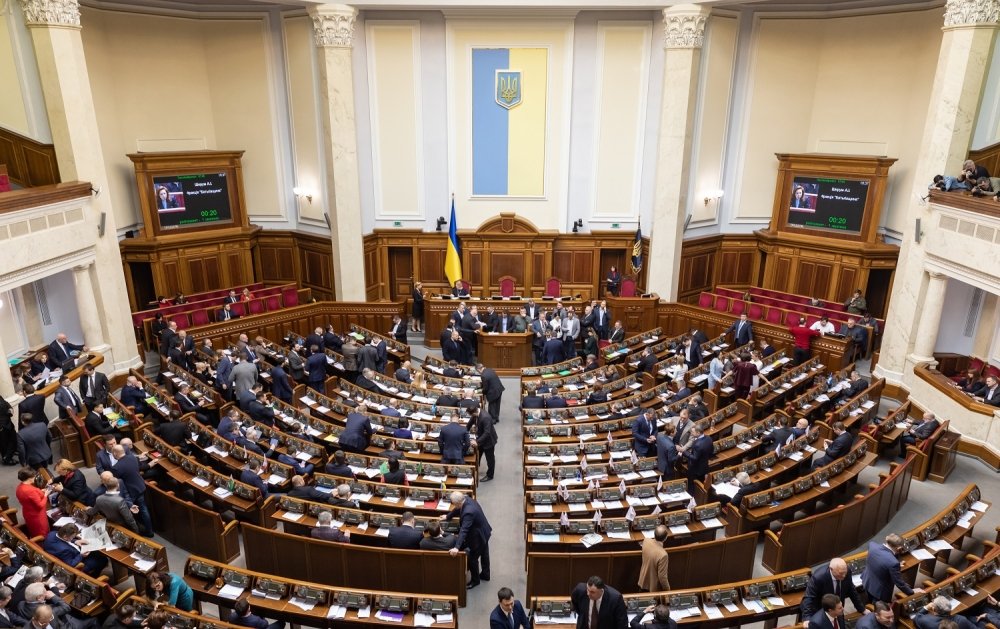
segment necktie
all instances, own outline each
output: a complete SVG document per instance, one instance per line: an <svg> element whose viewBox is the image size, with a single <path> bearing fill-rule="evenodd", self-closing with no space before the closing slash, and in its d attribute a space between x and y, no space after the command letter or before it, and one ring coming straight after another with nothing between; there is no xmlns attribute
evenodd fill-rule
<svg viewBox="0 0 1000 629"><path fill-rule="evenodd" d="M502 332L506 333L507 331L507 320L505 317L502 321Z"/></svg>
<svg viewBox="0 0 1000 629"><path fill-rule="evenodd" d="M836 594L839 598L841 595L840 580L835 578L834 583L834 594Z"/></svg>
<svg viewBox="0 0 1000 629"><path fill-rule="evenodd" d="M66 389L69 393L75 406L79 405L80 400L78 396L75 391L68 387L66 387Z"/></svg>
<svg viewBox="0 0 1000 629"><path fill-rule="evenodd" d="M95 378L92 374L89 379L88 391L92 397L96 397L95 392Z"/></svg>
<svg viewBox="0 0 1000 629"><path fill-rule="evenodd" d="M833 620L833 629L839 629L839 625L838 618L834 617Z"/></svg>
<svg viewBox="0 0 1000 629"><path fill-rule="evenodd" d="M590 629L598 629L598 611L596 601L592 601L592 605L590 621ZM836 627L833 629L837 629Z"/></svg>
<svg viewBox="0 0 1000 629"><path fill-rule="evenodd" d="M515 629L515 626L513 618L512 613L508 613L507 615L508 619L508 624L510 625L511 629Z"/></svg>

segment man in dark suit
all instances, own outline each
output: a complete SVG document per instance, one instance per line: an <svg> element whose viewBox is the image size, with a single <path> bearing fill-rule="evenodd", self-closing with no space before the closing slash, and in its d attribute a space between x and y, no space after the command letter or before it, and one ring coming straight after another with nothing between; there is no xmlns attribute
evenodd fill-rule
<svg viewBox="0 0 1000 629"><path fill-rule="evenodd" d="M102 481L102 486L106 492L96 497L94 506L97 511L103 515L109 522L123 526L134 532L139 533L138 525L135 520L130 503L122 496L118 479L113 476Z"/></svg>
<svg viewBox="0 0 1000 629"><path fill-rule="evenodd" d="M470 436L464 424L460 422L451 422L442 427L438 436L438 442L441 452L441 462L444 464L463 464L465 454L469 447L470 443Z"/></svg>
<svg viewBox="0 0 1000 629"><path fill-rule="evenodd" d="M444 533L439 520L433 520L427 523L425 531L427 535L420 543L420 550L426 550L449 551L454 547L455 537L452 533Z"/></svg>
<svg viewBox="0 0 1000 629"><path fill-rule="evenodd" d="M324 469L325 473L336 476L340 476L354 479L354 474L347 462L346 455L341 449L334 452L333 457L327 464Z"/></svg>
<svg viewBox="0 0 1000 629"><path fill-rule="evenodd" d="M120 444L115 444L112 449L112 455L116 462L111 470L118 479L135 506L139 507L137 522L140 526L143 535L152 536L153 532L153 526L150 515L145 503L145 493L146 485L141 475L139 462L134 454L126 453L125 448Z"/></svg>
<svg viewBox="0 0 1000 629"><path fill-rule="evenodd" d="M844 610L842 601L839 597L833 594L824 594L820 600L821 608L809 617L808 624L809 629L846 629L846 624L843 614Z"/></svg>
<svg viewBox="0 0 1000 629"><path fill-rule="evenodd" d="M20 418L24 426L17 434L17 452L20 465L39 469L52 463L51 438L47 425L40 422L35 422L31 416L26 414Z"/></svg>
<svg viewBox="0 0 1000 629"><path fill-rule="evenodd" d="M178 389L174 398L183 414L194 413L197 420L204 425L208 425L211 423L209 417L201 410L204 403L202 398L196 402L192 396L191 386L184 382Z"/></svg>
<svg viewBox="0 0 1000 629"><path fill-rule="evenodd" d="M49 346L47 354L48 358L48 362L47 366L52 370L61 368L62 364L72 357L74 352L78 353L88 350L87 346L74 344L69 342L65 333L59 333Z"/></svg>
<svg viewBox="0 0 1000 629"><path fill-rule="evenodd" d="M117 438L121 438L121 433L114 429L104 415L104 407L103 403L97 403L87 415L84 422L87 431L91 437L108 434L115 434Z"/></svg>
<svg viewBox="0 0 1000 629"><path fill-rule="evenodd" d="M495 423L500 421L500 413L502 394L506 390L500 379L492 368L486 367L481 363L477 363L476 367L481 379L481 385L485 399L487 403L487 408Z"/></svg>
<svg viewBox="0 0 1000 629"><path fill-rule="evenodd" d="M851 571L847 563L841 558L835 558L827 564L817 567L811 574L801 604L801 618L810 618L820 609L822 596L829 594L835 594L842 603L849 598L852 602L856 611L868 613L861 598L854 585Z"/></svg>
<svg viewBox="0 0 1000 629"><path fill-rule="evenodd" d="M337 352L341 352L344 342L343 338L336 333L333 325L331 324L326 327L326 331L322 334L322 342L320 345L321 348L331 349Z"/></svg>
<svg viewBox="0 0 1000 629"><path fill-rule="evenodd" d="M310 352L313 353L312 347L316 345L318 352L322 352L325 347L324 332L322 327L316 327L311 334L307 335L305 339L304 346L310 348Z"/></svg>
<svg viewBox="0 0 1000 629"><path fill-rule="evenodd" d="M18 414L19 418L27 414L31 415L34 421L47 425L48 423L48 418L45 412L46 397L34 392L35 390L31 384L25 384L23 391L25 398L18 404Z"/></svg>
<svg viewBox="0 0 1000 629"><path fill-rule="evenodd" d="M440 518L444 520L450 520L456 516L460 517L460 530L455 540L455 545L448 552L454 557L461 549L467 552L467 563L471 579L466 589L471 589L479 585L482 580L489 581L491 577L490 568L489 543L492 532L492 528L478 502L458 491L451 493L450 497L453 508L449 513Z"/></svg>
<svg viewBox="0 0 1000 629"><path fill-rule="evenodd" d="M638 373L645 373L652 374L657 361L657 357L648 346L642 350L637 369Z"/></svg>
<svg viewBox="0 0 1000 629"><path fill-rule="evenodd" d="M787 445L793 438L793 434L788 425L789 420L787 416L783 414L778 414L778 426L773 429L769 435L765 435L761 440L762 444L766 447L775 450L780 447ZM810 611L814 612L818 610L818 606ZM811 614L803 614L803 617L811 616Z"/></svg>
<svg viewBox="0 0 1000 629"><path fill-rule="evenodd" d="M734 345L738 347L745 345L753 341L753 335L752 326L748 319L746 312L740 315L739 319L730 326L725 333L727 335L733 332L734 338Z"/></svg>
<svg viewBox="0 0 1000 629"><path fill-rule="evenodd" d="M411 365L410 361L404 361L400 367L394 372L394 378L399 381L407 384L411 384Z"/></svg>
<svg viewBox="0 0 1000 629"><path fill-rule="evenodd" d="M239 318L239 314L232 310L231 304L227 303L216 313L216 321L220 322L233 320Z"/></svg>
<svg viewBox="0 0 1000 629"><path fill-rule="evenodd" d="M985 403L995 406L1000 406L1000 381L994 376L988 376L985 381L985 386L980 390L979 394Z"/></svg>
<svg viewBox="0 0 1000 629"><path fill-rule="evenodd" d="M438 407L457 408L459 405L459 399L453 395L454 390L449 387L444 387L442 394L438 396L436 404Z"/></svg>
<svg viewBox="0 0 1000 629"><path fill-rule="evenodd" d="M529 383L526 387L526 395L522 397L521 404L521 409L540 409L545 407L544 399L536 393L537 389L536 385L533 383Z"/></svg>
<svg viewBox="0 0 1000 629"><path fill-rule="evenodd" d="M702 364L702 352L701 343L692 337L686 335L682 342L682 348L684 359L688 369L693 369Z"/></svg>
<svg viewBox="0 0 1000 629"><path fill-rule="evenodd" d="M393 324L389 331L389 336L402 343L407 343L407 326L402 321L401 317L398 315L394 315L393 320Z"/></svg>
<svg viewBox="0 0 1000 629"><path fill-rule="evenodd" d="M850 384L847 388L843 389L835 399L835 401L846 401L862 393L869 386L869 382L865 379L856 371L852 371L850 375Z"/></svg>
<svg viewBox="0 0 1000 629"><path fill-rule="evenodd" d="M84 413L83 399L71 387L71 379L65 376L60 379L60 387L56 390L54 398L55 403L59 410L59 415L60 419L70 419L70 411L81 417Z"/></svg>
<svg viewBox="0 0 1000 629"><path fill-rule="evenodd" d="M640 629L647 626L651 629L677 629L677 624L669 615L670 607L665 604L649 605L643 610L643 614L637 614L632 620L629 625L631 629ZM653 617L652 621L644 624L641 622L645 614L651 613Z"/></svg>
<svg viewBox="0 0 1000 629"><path fill-rule="evenodd" d="M528 331L532 333L532 347L534 364L539 365L543 364L542 352L546 338L545 337L546 327L545 322L537 318L529 318L529 324Z"/></svg>
<svg viewBox="0 0 1000 629"><path fill-rule="evenodd" d="M70 523L64 525L57 530L50 531L45 538L42 545L44 550L69 566L77 566L80 562L84 564L84 572L89 575L95 577L99 575L108 562L107 557L100 552L101 549L85 550L81 547L79 536L80 530L76 524Z"/></svg>
<svg viewBox="0 0 1000 629"><path fill-rule="evenodd" d="M151 410L145 401L148 395L141 385L138 379L134 376L130 375L127 379L119 394L120 401L127 407L132 407L136 414L142 414L144 417L149 418ZM218 381L218 372L217 370L217 383Z"/></svg>
<svg viewBox="0 0 1000 629"><path fill-rule="evenodd" d="M261 495L265 500L268 496L268 489L266 483L260 478L260 462L256 459L250 459L245 468L241 470L239 477L239 481L243 483L259 489Z"/></svg>
<svg viewBox="0 0 1000 629"><path fill-rule="evenodd" d="M890 604L893 600L893 593L894 587L898 587L905 595L909 596L916 592L924 592L919 588L912 588L901 578L900 563L898 556L903 551L903 540L898 534L890 534L885 539L884 543L880 544L874 541L869 543L865 570L862 575L862 584L864 589L868 594L869 601L881 601Z"/></svg>
<svg viewBox="0 0 1000 629"><path fill-rule="evenodd" d="M283 629L286 624L282 621L278 621L271 623L266 619L252 612L249 602L245 598L235 602L234 607L228 618L229 623L235 625L252 629Z"/></svg>
<svg viewBox="0 0 1000 629"><path fill-rule="evenodd" d="M612 344L619 343L623 342L625 338L625 331L623 326L620 320L615 320L614 327L610 334L608 339Z"/></svg>
<svg viewBox="0 0 1000 629"><path fill-rule="evenodd" d="M928 604L919 610L912 619L918 629L937 629L942 622L949 621L956 623L959 629L976 629L976 624L963 615L958 614L952 615L949 600L943 596L937 596Z"/></svg>
<svg viewBox="0 0 1000 629"><path fill-rule="evenodd" d="M423 533L415 528L415 518L413 512L407 511L401 515L401 525L389 529L388 542L390 548L405 549L419 549L420 543L423 538Z"/></svg>
<svg viewBox="0 0 1000 629"><path fill-rule="evenodd" d="M709 340L706 334L702 331L696 327L692 327L689 332L688 336L690 336L697 344L701 345L707 343Z"/></svg>
<svg viewBox="0 0 1000 629"><path fill-rule="evenodd" d="M442 335L441 343L442 353L442 357L449 362L454 361L458 362L464 359L464 347L463 347L460 333L456 330L452 328L446 328Z"/></svg>
<svg viewBox="0 0 1000 629"><path fill-rule="evenodd" d="M374 431L370 422L367 416L359 412L352 412L347 415L345 428L339 438L339 442L340 448L346 452L364 453L370 443L371 437Z"/></svg>
<svg viewBox="0 0 1000 629"><path fill-rule="evenodd" d="M940 423L932 412L925 412L920 421L914 424L902 433L899 439L899 457L904 459L907 445L915 445L920 440L927 439L940 427Z"/></svg>
<svg viewBox="0 0 1000 629"><path fill-rule="evenodd" d="M647 410L644 415L636 418L632 425L633 448L638 456L642 457L653 456L656 454L656 441L657 427L655 413L651 410Z"/></svg>
<svg viewBox="0 0 1000 629"><path fill-rule="evenodd" d="M881 601L874 602L874 612L867 614L856 620L855 629L896 629L895 616L890 606Z"/></svg>
<svg viewBox="0 0 1000 629"><path fill-rule="evenodd" d="M547 331L545 337L546 337L542 349L542 363L549 365L558 363L564 361L564 346L561 340L553 336L552 331Z"/></svg>
<svg viewBox="0 0 1000 629"><path fill-rule="evenodd" d="M79 381L79 390L80 394L88 408L93 408L96 403L106 404L110 389L109 381L106 375L95 370L93 365L88 364L83 367L83 373Z"/></svg>
<svg viewBox="0 0 1000 629"><path fill-rule="evenodd" d="M324 384L326 377L326 368L327 362L325 353L320 350L319 346L314 344L310 346L311 354L306 360L305 368L307 376L307 383L310 388L320 393L324 393Z"/></svg>
<svg viewBox="0 0 1000 629"><path fill-rule="evenodd" d="M531 629L532 625L520 601L515 600L513 591L507 587L501 587L497 594L498 604L490 613L490 629Z"/></svg>
<svg viewBox="0 0 1000 629"><path fill-rule="evenodd" d="M248 406L247 412L252 419L269 427L273 427L275 422L275 410L268 404L267 394L261 390L256 393L255 398Z"/></svg>
<svg viewBox="0 0 1000 629"><path fill-rule="evenodd" d="M688 492L693 494L695 489L694 480L704 481L709 469L709 462L714 453L713 441L709 435L705 435L700 425L696 423L691 426L692 441L690 447L686 450L687 460Z"/></svg>
<svg viewBox="0 0 1000 629"><path fill-rule="evenodd" d="M5 586L0 586L0 629L20 629L26 625L29 621L16 613L11 604L12 594L12 588Z"/></svg>
<svg viewBox="0 0 1000 629"><path fill-rule="evenodd" d="M825 439L825 452L824 456L817 458L813 464L813 469L827 465L844 456L850 449L854 441L853 437L846 429L843 422L838 421L833 424L832 429L835 436L833 440Z"/></svg>
<svg viewBox="0 0 1000 629"><path fill-rule="evenodd" d="M349 543L350 539L350 535L349 531L346 532L332 526L333 517L331 511L321 511L317 517L317 526L311 529L310 536L315 539L345 543Z"/></svg>
<svg viewBox="0 0 1000 629"><path fill-rule="evenodd" d="M571 594L571 601L577 616L576 629L626 629L628 623L625 603L621 594L613 588L606 585L600 577L592 576L584 583L577 584Z"/></svg>
<svg viewBox="0 0 1000 629"><path fill-rule="evenodd" d="M745 471L737 472L735 477L729 481L729 484L736 486L737 490L731 497L723 493L716 493L718 501L724 506L731 503L735 508L739 507L744 497L761 490L763 483L753 483L750 476ZM714 489L709 491L715 491Z"/></svg>
<svg viewBox="0 0 1000 629"><path fill-rule="evenodd" d="M552 409L558 409L567 408L567 403L566 399L557 393L553 393L544 399L545 408Z"/></svg>
<svg viewBox="0 0 1000 629"><path fill-rule="evenodd" d="M598 335L601 340L608 340L610 321L609 323L610 315L603 301L599 306L593 309L594 319L593 326Z"/></svg>

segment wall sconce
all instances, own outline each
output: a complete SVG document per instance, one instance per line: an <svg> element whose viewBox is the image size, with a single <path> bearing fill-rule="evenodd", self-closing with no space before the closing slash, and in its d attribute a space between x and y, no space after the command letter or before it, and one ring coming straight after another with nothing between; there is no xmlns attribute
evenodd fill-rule
<svg viewBox="0 0 1000 629"><path fill-rule="evenodd" d="M442 228L447 222L445 218L443 217L438 217L436 223L436 231L440 232L443 231Z"/></svg>
<svg viewBox="0 0 1000 629"><path fill-rule="evenodd" d="M715 189L704 192L704 203L706 207L710 202L719 200L724 195L724 191L720 189Z"/></svg>
<svg viewBox="0 0 1000 629"><path fill-rule="evenodd" d="M306 188L297 186L293 188L293 194L298 198L306 198L311 205L314 192Z"/></svg>
<svg viewBox="0 0 1000 629"><path fill-rule="evenodd" d="M582 219L578 219L573 223L572 232L574 233L578 233L579 229L583 226L583 221Z"/></svg>

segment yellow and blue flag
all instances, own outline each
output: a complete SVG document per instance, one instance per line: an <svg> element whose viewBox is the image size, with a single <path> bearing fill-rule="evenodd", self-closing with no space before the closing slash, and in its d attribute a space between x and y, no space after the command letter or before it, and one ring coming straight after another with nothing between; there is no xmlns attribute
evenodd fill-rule
<svg viewBox="0 0 1000 629"><path fill-rule="evenodd" d="M448 241L446 247L445 265L444 270L450 285L454 285L457 280L462 279L461 247L457 232L457 224L454 197L452 200Z"/></svg>
<svg viewBox="0 0 1000 629"><path fill-rule="evenodd" d="M636 231L632 249L631 261L632 273L637 275L641 270L643 265L642 244L641 225Z"/></svg>
<svg viewBox="0 0 1000 629"><path fill-rule="evenodd" d="M495 196L544 196L544 181L548 51L544 48L477 48L472 51L472 93L473 194Z"/></svg>

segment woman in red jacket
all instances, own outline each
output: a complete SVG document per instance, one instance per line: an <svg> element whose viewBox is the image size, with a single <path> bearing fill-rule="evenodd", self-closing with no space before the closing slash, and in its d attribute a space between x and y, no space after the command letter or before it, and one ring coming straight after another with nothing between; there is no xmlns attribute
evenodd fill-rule
<svg viewBox="0 0 1000 629"><path fill-rule="evenodd" d="M17 472L20 483L15 492L16 497L21 506L22 514L29 537L44 536L49 533L49 524L47 515L48 503L48 496L51 491L48 487L41 489L36 485L35 481L37 474L33 469L26 467Z"/></svg>

